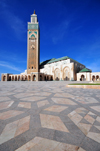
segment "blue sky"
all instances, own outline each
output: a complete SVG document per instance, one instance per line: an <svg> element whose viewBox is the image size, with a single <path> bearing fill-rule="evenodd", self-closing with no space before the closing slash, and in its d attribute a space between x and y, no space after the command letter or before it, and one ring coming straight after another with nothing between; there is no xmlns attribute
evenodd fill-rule
<svg viewBox="0 0 100 151"><path fill-rule="evenodd" d="M30 15L33 14L35 8L37 14L40 27L40 62L52 58L57 58L65 56L68 56L72 58L85 65L89 68L94 72L100 71L100 0L0 0L0 73L12 73L17 74L23 72L27 67L27 22L30 22Z"/></svg>

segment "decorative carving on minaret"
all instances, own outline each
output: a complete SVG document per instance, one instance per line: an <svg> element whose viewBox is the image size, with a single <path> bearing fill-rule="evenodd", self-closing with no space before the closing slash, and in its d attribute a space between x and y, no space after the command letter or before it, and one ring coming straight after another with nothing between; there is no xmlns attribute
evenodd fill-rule
<svg viewBox="0 0 100 151"><path fill-rule="evenodd" d="M37 20L37 15L36 15L34 10L34 14L31 15L31 22L28 23L28 51L26 52L28 52L27 56L28 54L27 59L28 57L27 62L27 71L29 75L31 72L38 72L39 70L39 26Z"/></svg>

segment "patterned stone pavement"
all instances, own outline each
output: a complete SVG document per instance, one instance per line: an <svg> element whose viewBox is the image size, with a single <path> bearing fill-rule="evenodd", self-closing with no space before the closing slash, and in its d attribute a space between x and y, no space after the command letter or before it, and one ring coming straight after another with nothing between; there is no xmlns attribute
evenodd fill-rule
<svg viewBox="0 0 100 151"><path fill-rule="evenodd" d="M21 81L23 82L0 82L0 151L100 151L100 90L88 89L83 89L67 88L66 85L68 82L63 81L53 82L55 81L49 82L51 81L45 82L27 82Z"/></svg>

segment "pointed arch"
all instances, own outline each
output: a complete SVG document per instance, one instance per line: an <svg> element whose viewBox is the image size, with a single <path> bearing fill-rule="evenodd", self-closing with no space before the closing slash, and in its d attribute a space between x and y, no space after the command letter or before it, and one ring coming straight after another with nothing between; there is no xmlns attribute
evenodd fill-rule
<svg viewBox="0 0 100 151"><path fill-rule="evenodd" d="M68 66L66 66L63 70L63 80L68 81L70 80L70 70Z"/></svg>

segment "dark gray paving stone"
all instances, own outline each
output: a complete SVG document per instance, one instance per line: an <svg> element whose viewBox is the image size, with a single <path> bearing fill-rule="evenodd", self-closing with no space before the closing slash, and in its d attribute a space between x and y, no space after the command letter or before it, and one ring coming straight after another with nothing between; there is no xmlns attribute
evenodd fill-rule
<svg viewBox="0 0 100 151"><path fill-rule="evenodd" d="M83 117L86 117L84 116L88 113L77 113Z"/></svg>
<svg viewBox="0 0 100 151"><path fill-rule="evenodd" d="M10 149L9 144L5 143L6 144L2 143L4 144L0 145L0 151L10 151Z"/></svg>
<svg viewBox="0 0 100 151"><path fill-rule="evenodd" d="M86 136L81 145L81 147L87 151L100 151L100 144L87 137Z"/></svg>
<svg viewBox="0 0 100 151"><path fill-rule="evenodd" d="M37 133L38 138L39 137L48 138L46 139L51 139L51 141L54 137L54 134L55 130L44 128L40 128Z"/></svg>
<svg viewBox="0 0 100 151"><path fill-rule="evenodd" d="M41 126L40 115L39 115L35 114L37 115L32 116L34 115L31 115L30 124L30 129L40 128Z"/></svg>
<svg viewBox="0 0 100 151"><path fill-rule="evenodd" d="M65 143L74 145L79 146L80 146L81 143L83 139L80 139L80 136L75 136L72 134L68 133L55 130L54 137L53 139L56 141L62 142Z"/></svg>
<svg viewBox="0 0 100 151"><path fill-rule="evenodd" d="M99 131L95 126L92 126L90 130L90 132L100 133L100 129Z"/></svg>
<svg viewBox="0 0 100 151"><path fill-rule="evenodd" d="M76 137L80 137L80 141L82 141L85 136L81 130L72 122L69 123L65 122L67 123L64 122L65 125L69 131L70 134L76 136Z"/></svg>
<svg viewBox="0 0 100 151"><path fill-rule="evenodd" d="M100 126L100 123L97 121L95 121L93 125Z"/></svg>
<svg viewBox="0 0 100 151"><path fill-rule="evenodd" d="M80 122L80 123L89 124L90 124L88 121L83 118Z"/></svg>

